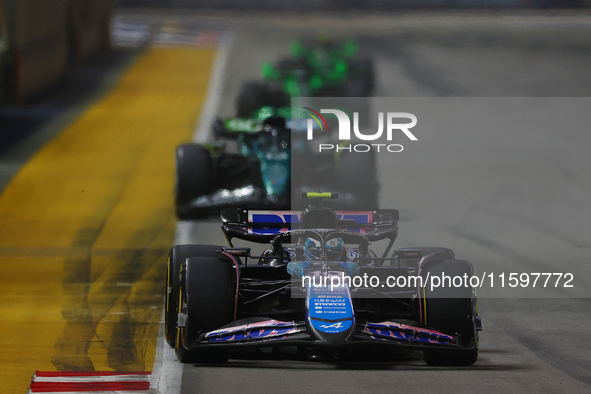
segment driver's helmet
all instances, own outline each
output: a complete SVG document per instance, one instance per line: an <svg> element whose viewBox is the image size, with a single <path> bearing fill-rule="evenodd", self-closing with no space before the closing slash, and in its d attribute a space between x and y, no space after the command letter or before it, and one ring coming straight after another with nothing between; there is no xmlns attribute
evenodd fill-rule
<svg viewBox="0 0 591 394"><path fill-rule="evenodd" d="M345 260L345 249L343 239L340 237L335 237L326 242L326 259L329 261L341 261ZM307 238L304 245L304 254L307 259L317 259L321 258L322 253L322 249L320 241L311 238Z"/></svg>

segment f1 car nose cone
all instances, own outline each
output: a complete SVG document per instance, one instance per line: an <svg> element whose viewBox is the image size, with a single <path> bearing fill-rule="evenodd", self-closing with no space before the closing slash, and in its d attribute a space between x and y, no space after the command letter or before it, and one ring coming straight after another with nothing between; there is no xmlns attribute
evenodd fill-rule
<svg viewBox="0 0 591 394"><path fill-rule="evenodd" d="M333 287L329 279L325 282L321 283L311 283L307 288L307 300L306 304L307 310L307 320L308 332L318 340L329 342L340 342L350 340L353 334L355 327L355 321L352 303L349 288L345 286ZM321 275L319 279L325 278Z"/></svg>

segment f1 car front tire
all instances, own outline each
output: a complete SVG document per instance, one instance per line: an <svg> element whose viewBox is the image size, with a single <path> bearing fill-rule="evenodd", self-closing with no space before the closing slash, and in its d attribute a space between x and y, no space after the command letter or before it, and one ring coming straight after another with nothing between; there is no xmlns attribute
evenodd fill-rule
<svg viewBox="0 0 591 394"><path fill-rule="evenodd" d="M172 247L169 253L168 260L165 300L165 338L167 342L171 347L175 347L177 330L177 322L179 306L180 268L182 263L187 259L193 257L219 255L214 251L222 249L222 246L206 245L177 245Z"/></svg>
<svg viewBox="0 0 591 394"><path fill-rule="evenodd" d="M188 347L202 339L202 334L219 328L233 321L234 317L234 285L232 260L216 252L214 248L221 249L221 247L212 247L209 251L198 257L189 258L180 264L179 313L183 315L184 323L182 327L177 327L177 336L175 347L177 357L182 363L195 362L218 363L227 361L229 352L225 349L210 348L189 350Z"/></svg>
<svg viewBox="0 0 591 394"><path fill-rule="evenodd" d="M424 319L423 323L443 333L450 335L459 335L459 341L462 346L473 349L453 352L429 350L424 351L424 361L431 366L469 366L475 363L478 357L478 336L474 322L476 301L472 287L444 286L432 288L428 285L424 289L423 307ZM431 278L436 276L440 278L444 275L452 278L457 277L463 277L466 273L470 278L473 274L473 269L469 262L461 260L444 260L442 261L435 261L427 265L421 274L425 277L429 274Z"/></svg>

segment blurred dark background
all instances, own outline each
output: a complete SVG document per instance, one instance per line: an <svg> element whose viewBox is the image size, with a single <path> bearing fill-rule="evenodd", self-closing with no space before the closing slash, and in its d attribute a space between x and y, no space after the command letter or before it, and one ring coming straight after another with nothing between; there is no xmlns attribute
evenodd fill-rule
<svg viewBox="0 0 591 394"><path fill-rule="evenodd" d="M297 19L297 15L330 17L333 27L343 28L348 22L340 23L339 10L350 16L363 15L371 21L373 15L384 17L406 14L457 14L461 20L469 20L472 15L483 14L505 16L538 14L543 16L564 13L571 15L581 13L588 14L591 9L591 0L250 0L0 0L0 156L11 150L16 143L23 140L41 126L73 106L94 95L113 70L124 68L142 48L121 48L118 40L121 33L131 35L154 34L153 18L172 12L182 16L184 9L190 9L191 15L229 15L233 21L244 20L246 33L266 24L265 20L241 18L242 15L256 15L260 11L275 13L276 20L296 27L307 18ZM127 20L117 24L118 16L143 14L143 20L137 22ZM553 30L545 32L543 28L534 34L536 45L546 46L540 40L540 34L553 35ZM430 29L429 22L419 21L415 30ZM454 33L452 40L467 40L469 35ZM436 32L438 37L446 35L444 29ZM138 42L148 43L149 38L141 37ZM410 37L397 35L398 40ZM243 81L233 81L238 87Z"/></svg>
<svg viewBox="0 0 591 394"><path fill-rule="evenodd" d="M591 7L591 0L296 0L77 0L0 0L0 102L10 104L27 102L62 80L75 65L83 64L108 48L110 40L110 20L117 7L168 8L189 8L209 10L293 11L310 13L355 10L367 12L406 10L486 9L503 10L570 8L582 9Z"/></svg>
<svg viewBox="0 0 591 394"><path fill-rule="evenodd" d="M427 8L437 9L448 8L529 8L533 7L540 8L578 8L587 7L591 4L590 0L299 0L295 1L287 0L120 0L120 6L142 7L190 7L224 9L228 8L235 9L291 10L314 11L336 11L346 9L389 10Z"/></svg>
<svg viewBox="0 0 591 394"><path fill-rule="evenodd" d="M110 37L110 19L114 3L109 0L1 0L0 8L0 101L7 103L20 103L52 85L65 75L70 66L87 61L109 45Z"/></svg>

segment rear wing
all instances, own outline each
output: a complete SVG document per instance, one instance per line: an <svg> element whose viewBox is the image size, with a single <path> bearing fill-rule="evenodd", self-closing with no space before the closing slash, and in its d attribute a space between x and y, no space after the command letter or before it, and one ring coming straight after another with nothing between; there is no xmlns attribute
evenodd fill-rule
<svg viewBox="0 0 591 394"><path fill-rule="evenodd" d="M229 208L221 210L222 229L228 241L232 245L231 239L236 238L258 243L268 243L281 233L300 228L301 211L248 210L236 208ZM336 211L339 229L345 229L362 233L371 241L375 241L383 239L390 239L392 244L397 236L399 213L396 209L383 209L372 211Z"/></svg>

